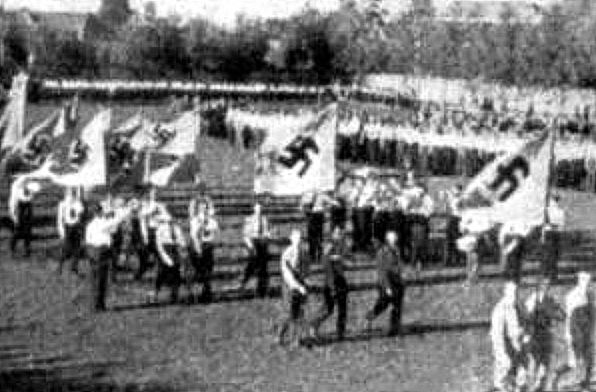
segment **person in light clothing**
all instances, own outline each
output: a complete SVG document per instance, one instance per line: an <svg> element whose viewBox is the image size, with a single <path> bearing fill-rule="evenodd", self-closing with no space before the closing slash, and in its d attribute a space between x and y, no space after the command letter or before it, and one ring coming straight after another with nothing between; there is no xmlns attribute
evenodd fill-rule
<svg viewBox="0 0 596 392"><path fill-rule="evenodd" d="M290 246L285 249L281 257L280 266L281 270L283 289L283 302L288 305L288 314L284 317L279 330L278 340L281 345L285 344L285 338L288 332L292 329L292 344L299 343L301 338L305 332L306 324L303 309L303 307L307 300L308 290L306 279L308 272L308 264L302 246L301 232L297 230L293 230L290 236Z"/></svg>
<svg viewBox="0 0 596 392"><path fill-rule="evenodd" d="M60 260L59 272L62 272L64 262L70 259L72 260L71 270L77 274L79 261L82 256L82 243L84 231L84 206L78 195L77 188L68 188L65 193L65 198L58 204L57 223L57 230L60 238L63 242L62 254Z"/></svg>
<svg viewBox="0 0 596 392"><path fill-rule="evenodd" d="M504 271L504 277L508 280L520 283L521 278L523 263L527 241L527 237L533 232L534 226L522 221L511 221L503 224L499 232L499 244L501 260L501 265Z"/></svg>
<svg viewBox="0 0 596 392"><path fill-rule="evenodd" d="M158 270L155 285L155 292L150 295L151 299L156 300L163 285L169 285L171 290L170 297L170 303L176 303L178 299L178 293L181 282L180 270L181 266L182 249L186 249L186 242L180 227L172 218L168 213L161 213L158 219L158 226L156 232L156 245L159 256Z"/></svg>
<svg viewBox="0 0 596 392"><path fill-rule="evenodd" d="M580 272L577 276L577 284L567 295L565 299L565 339L567 347L567 364L558 369L553 384L554 389L557 389L559 380L563 375L573 370L578 373L580 384L583 389L587 390L590 383L593 365L594 347L594 339L596 315L594 308L595 307L593 294L590 289L591 275L586 272Z"/></svg>
<svg viewBox="0 0 596 392"><path fill-rule="evenodd" d="M504 292L503 296L493 309L491 317L490 335L494 359L494 368L493 383L495 390L503 392L513 390L517 387L521 387L516 381L525 379L525 359L523 347L529 340L523 329L522 322L522 316L518 302L517 284L513 282L506 282L504 288Z"/></svg>
<svg viewBox="0 0 596 392"><path fill-rule="evenodd" d="M190 220L190 238L189 255L195 272L193 280L197 282L202 283L203 287L201 298L202 302L209 302L212 300L211 279L214 267L214 252L215 242L219 230L219 226L217 222L213 217L208 215L208 211L206 207Z"/></svg>
<svg viewBox="0 0 596 392"><path fill-rule="evenodd" d="M87 253L91 266L91 285L93 296L93 308L97 311L106 311L106 298L110 265L112 258L112 250L111 248L113 239L112 235L123 220L127 218L130 213L130 208L125 208L115 211L110 210L109 203L103 202L96 210L95 216L88 224L85 231L85 243L87 247Z"/></svg>

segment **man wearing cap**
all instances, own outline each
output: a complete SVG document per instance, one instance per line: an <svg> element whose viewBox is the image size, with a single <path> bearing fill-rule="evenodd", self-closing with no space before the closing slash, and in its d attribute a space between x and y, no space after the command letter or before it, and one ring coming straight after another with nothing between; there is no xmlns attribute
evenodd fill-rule
<svg viewBox="0 0 596 392"><path fill-rule="evenodd" d="M169 285L171 289L170 302L175 303L178 299L178 293L181 282L180 268L181 266L181 250L186 248L186 242L180 227L172 218L170 214L166 211L162 211L157 218L158 224L156 231L156 245L159 257L158 268L155 284L155 292L150 296L156 299L161 289L164 284Z"/></svg>
<svg viewBox="0 0 596 392"><path fill-rule="evenodd" d="M405 294L405 283L402 276L403 264L397 242L397 234L393 231L388 231L385 239L385 243L379 250L376 255L378 282L378 296L374 307L366 314L366 318L369 329L373 321L391 305L391 310L389 330L389 337L401 334L401 322L403 302Z"/></svg>
<svg viewBox="0 0 596 392"><path fill-rule="evenodd" d="M15 253L18 240L23 240L25 251L25 256L29 257L31 253L32 230L33 224L33 198L40 190L40 184L32 180L25 176L21 176L12 183L9 204L9 211L13 224L13 233L10 246L13 254Z"/></svg>
<svg viewBox="0 0 596 392"><path fill-rule="evenodd" d="M523 380L525 376L524 369L525 361L525 357L523 349L525 344L529 341L529 337L525 333L522 324L522 316L518 300L517 284L513 282L506 282L504 288L503 296L492 311L490 333L494 359L494 366L493 385L496 391L504 391L514 390L517 385L517 380Z"/></svg>
<svg viewBox="0 0 596 392"><path fill-rule="evenodd" d="M126 207L115 211L110 211L110 206L108 202L104 201L101 206L98 206L94 217L88 224L85 231L85 241L87 248L87 254L89 258L91 266L91 284L93 295L93 306L96 311L106 311L106 299L109 271L112 258L112 248L113 234L120 224L130 213L130 208Z"/></svg>
<svg viewBox="0 0 596 392"><path fill-rule="evenodd" d="M214 253L215 241L219 228L217 221L208 212L208 207L205 206L199 209L198 215L192 217L189 223L190 229L190 237L189 256L195 272L193 280L203 284L203 288L201 298L202 302L209 302L212 300L211 279L214 267Z"/></svg>
<svg viewBox="0 0 596 392"><path fill-rule="evenodd" d="M554 344L555 338L552 330L554 321L563 321L565 317L564 311L549 293L550 287L550 281L547 279L543 279L538 282L534 291L527 300L525 304L525 318L528 331L530 337L529 348L529 353L533 363L534 381L531 391L542 391L546 386L552 356L554 349Z"/></svg>
<svg viewBox="0 0 596 392"><path fill-rule="evenodd" d="M288 307L288 314L282 322L279 331L278 340L281 345L285 344L285 337L292 327L292 344L299 343L300 339L304 333L305 321L303 307L307 300L308 290L306 279L308 272L308 264L302 247L301 234L299 230L293 230L290 236L290 246L285 249L281 257L281 266L283 301Z"/></svg>
<svg viewBox="0 0 596 392"><path fill-rule="evenodd" d="M591 275L586 272L579 272L577 279L577 284L567 295L565 299L565 339L567 346L567 364L558 369L553 383L553 387L556 391L558 385L559 379L565 374L572 370L579 373L581 387L586 390L589 386L592 372L594 351L594 339L596 315L594 308L594 299L590 287Z"/></svg>
<svg viewBox="0 0 596 392"><path fill-rule="evenodd" d="M323 303L320 310L312 323L312 335L316 336L320 327L324 321L332 315L336 305L337 307L337 315L336 330L338 340L343 340L345 334L347 314L348 292L348 285L345 273L345 263L346 251L345 242L341 228L337 227L333 230L331 242L327 246L325 250L323 260L324 264L325 280L323 291Z"/></svg>
<svg viewBox="0 0 596 392"><path fill-rule="evenodd" d="M57 223L57 230L60 238L63 242L62 254L60 260L60 264L59 271L62 272L64 262L70 259L72 260L71 270L77 274L79 261L83 254L82 243L84 231L84 206L80 199L76 188L68 188L65 192L65 198L58 204Z"/></svg>
<svg viewBox="0 0 596 392"><path fill-rule="evenodd" d="M269 281L268 264L269 259L268 246L270 236L268 219L263 215L261 203L257 202L254 207L254 213L250 216L246 218L244 225L244 242L248 250L249 256L248 261L240 287L241 291L255 274L257 278L257 296L264 298L267 294Z"/></svg>

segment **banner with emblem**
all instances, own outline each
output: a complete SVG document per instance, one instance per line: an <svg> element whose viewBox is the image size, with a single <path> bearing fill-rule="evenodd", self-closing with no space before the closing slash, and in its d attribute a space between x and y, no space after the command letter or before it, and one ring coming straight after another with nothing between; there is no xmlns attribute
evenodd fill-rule
<svg viewBox="0 0 596 392"><path fill-rule="evenodd" d="M277 195L298 195L310 191L326 191L335 189L335 140L337 125L337 104L331 104L317 114L315 118L302 126L292 129L281 128L277 129L270 129L256 156L257 160L254 187L256 194L269 193Z"/></svg>
<svg viewBox="0 0 596 392"><path fill-rule="evenodd" d="M475 177L465 190L462 199L463 215L475 212L482 211L483 219L487 219L494 223L508 223L517 222L525 225L538 226L544 223L545 213L552 161L553 138L552 133L546 132L535 140L528 142L516 151L504 154L498 157Z"/></svg>
<svg viewBox="0 0 596 392"><path fill-rule="evenodd" d="M70 187L80 187L91 188L95 186L105 185L107 172L106 163L105 138L110 126L111 118L111 109L104 109L93 117L93 118L81 131L79 136L70 138L70 143L64 142L59 155L54 155L50 157L53 163L51 180L59 185Z"/></svg>

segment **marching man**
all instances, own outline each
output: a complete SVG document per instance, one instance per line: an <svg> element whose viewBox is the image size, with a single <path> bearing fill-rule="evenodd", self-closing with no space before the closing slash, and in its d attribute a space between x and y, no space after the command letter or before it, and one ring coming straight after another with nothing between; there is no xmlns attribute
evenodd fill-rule
<svg viewBox="0 0 596 392"><path fill-rule="evenodd" d="M84 206L80 199L76 188L67 188L65 192L65 198L58 204L57 225L57 230L60 238L63 242L62 252L59 269L61 274L64 262L70 259L72 260L71 269L73 272L78 273L78 265L83 253L82 243L84 232Z"/></svg>
<svg viewBox="0 0 596 392"><path fill-rule="evenodd" d="M147 199L143 200L138 215L140 225L141 235L143 240L144 250L139 253L139 270L136 277L139 281L150 266L150 258L153 258L155 263L157 263L159 256L157 249L156 238L156 232L159 224L158 219L161 215L167 213L164 205L156 201L155 189L150 189Z"/></svg>
<svg viewBox="0 0 596 392"><path fill-rule="evenodd" d="M494 359L494 387L496 391L506 391L515 390L517 379L522 380L525 376L524 371L524 362L523 345L528 342L529 338L524 333L522 326L522 317L518 303L517 283L511 282L506 282L504 288L504 294L493 310L491 320L490 337L491 337Z"/></svg>
<svg viewBox="0 0 596 392"><path fill-rule="evenodd" d="M13 223L13 233L10 246L13 254L15 253L18 240L23 240L25 251L25 257L30 257L31 253L32 230L33 224L33 198L41 189L40 184L26 176L19 176L13 183L11 187L11 192L9 202L9 213Z"/></svg>
<svg viewBox="0 0 596 392"><path fill-rule="evenodd" d="M283 283L283 301L288 307L288 315L282 322L279 333L278 340L281 345L285 344L285 337L289 330L292 329L292 344L300 344L300 339L304 333L305 321L303 307L307 300L308 290L306 282L306 278L308 271L308 264L302 248L301 234L299 230L293 230L290 236L291 245L283 252L281 259L281 272Z"/></svg>
<svg viewBox="0 0 596 392"><path fill-rule="evenodd" d="M155 285L155 292L151 295L152 299L156 300L161 288L165 284L171 287L170 303L176 303L178 299L178 293L181 282L181 276L180 272L182 256L182 249L186 249L186 242L180 227L167 212L162 212L157 219L158 225L156 232L156 245L159 257L158 270Z"/></svg>
<svg viewBox="0 0 596 392"><path fill-rule="evenodd" d="M249 280L255 275L257 276L257 296L263 298L267 295L269 278L268 267L269 254L268 253L268 243L270 236L268 219L263 215L261 204L256 202L253 215L246 218L244 228L244 241L249 253L249 258L240 287L240 289L244 289Z"/></svg>
<svg viewBox="0 0 596 392"><path fill-rule="evenodd" d="M586 272L580 272L578 275L577 285L567 294L565 302L565 339L567 344L568 356L568 363L558 370L552 387L556 390L559 379L569 371L584 372L580 377L580 385L584 390L588 390L593 366L595 322L594 299L590 289L591 275Z"/></svg>
<svg viewBox="0 0 596 392"><path fill-rule="evenodd" d="M87 254L89 258L91 266L91 284L93 295L93 306L96 311L106 311L106 298L110 265L112 260L112 248L113 234L118 228L122 221L127 218L130 213L130 208L126 207L112 212L109 202L104 201L97 209L94 217L87 226L85 232L85 241L87 248Z"/></svg>
<svg viewBox="0 0 596 392"><path fill-rule="evenodd" d="M212 300L211 279L214 267L214 243L219 230L218 222L209 214L207 205L199 210L198 214L191 217L189 225L190 227L190 238L189 255L195 272L193 280L203 284L203 288L201 298L202 302L209 302Z"/></svg>

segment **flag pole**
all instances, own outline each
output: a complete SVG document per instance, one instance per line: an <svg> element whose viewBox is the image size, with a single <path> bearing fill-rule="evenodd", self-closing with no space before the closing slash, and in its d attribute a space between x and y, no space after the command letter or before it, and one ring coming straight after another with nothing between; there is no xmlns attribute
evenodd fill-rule
<svg viewBox="0 0 596 392"><path fill-rule="evenodd" d="M551 126L551 139L549 149L549 164L548 172L547 185L545 195L544 209L543 218L543 226L546 226L550 224L549 207L552 196L552 184L554 179L553 176L555 162L554 153L556 134L557 121L554 119ZM543 236L543 242L544 240L544 234Z"/></svg>

